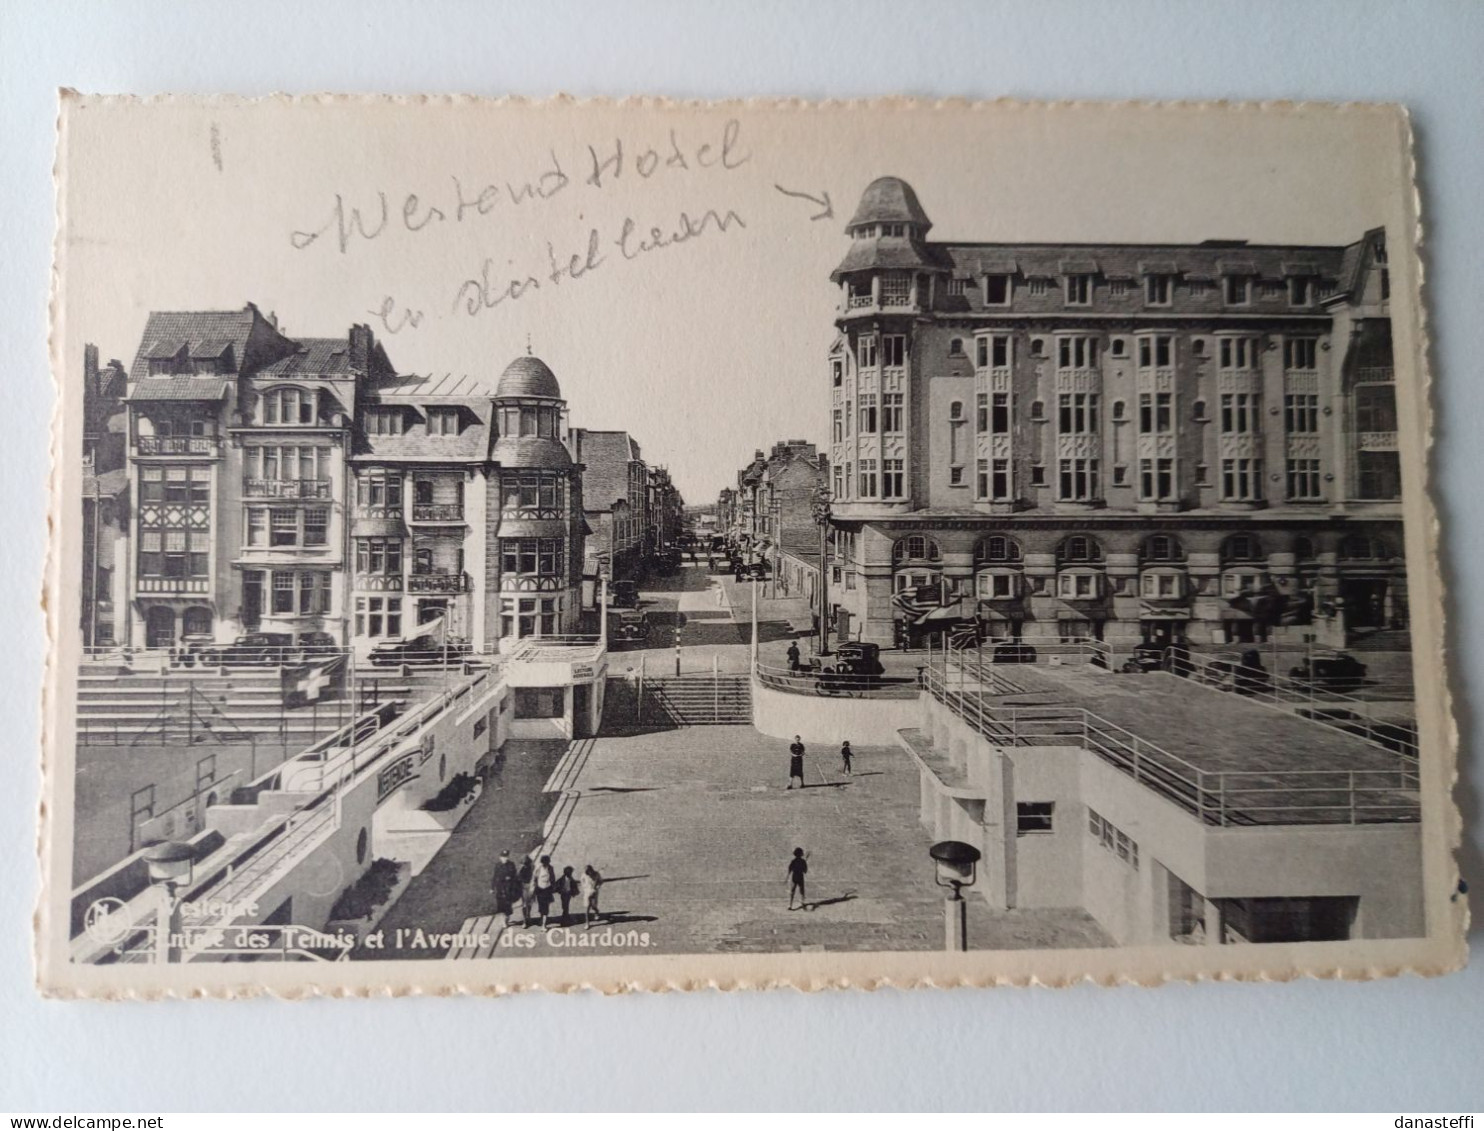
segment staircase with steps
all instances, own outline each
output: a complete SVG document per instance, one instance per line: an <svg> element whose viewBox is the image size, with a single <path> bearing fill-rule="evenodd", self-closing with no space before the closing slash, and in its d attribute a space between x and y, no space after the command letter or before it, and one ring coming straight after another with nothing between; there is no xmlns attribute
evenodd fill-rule
<svg viewBox="0 0 1484 1131"><path fill-rule="evenodd" d="M704 674L646 679L644 686L643 721L665 720L677 726L698 725L751 725L752 711L750 679L746 674Z"/></svg>
<svg viewBox="0 0 1484 1131"><path fill-rule="evenodd" d="M361 711L394 698L414 702L443 689L444 673L434 671L356 673L356 711L347 690L331 691L318 705L284 709L278 670L234 670L229 673L196 672L167 675L84 670L79 674L77 710L78 742L85 745L176 744L229 742L309 743L330 733Z"/></svg>

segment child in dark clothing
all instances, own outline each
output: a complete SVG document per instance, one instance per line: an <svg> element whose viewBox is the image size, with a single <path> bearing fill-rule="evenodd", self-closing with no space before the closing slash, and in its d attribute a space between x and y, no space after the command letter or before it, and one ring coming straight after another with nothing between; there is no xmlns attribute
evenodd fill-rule
<svg viewBox="0 0 1484 1131"><path fill-rule="evenodd" d="M787 869L790 885L788 910L793 910L795 894L799 898L799 909L807 909L805 892L806 888L805 876L808 870L807 855L802 847L794 848L793 857L789 863Z"/></svg>

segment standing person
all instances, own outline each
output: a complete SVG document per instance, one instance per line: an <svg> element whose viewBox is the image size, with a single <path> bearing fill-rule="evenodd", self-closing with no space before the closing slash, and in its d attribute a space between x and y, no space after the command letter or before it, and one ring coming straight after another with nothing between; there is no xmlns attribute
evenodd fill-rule
<svg viewBox="0 0 1484 1131"><path fill-rule="evenodd" d="M504 789L503 776L507 758L503 750L496 753L492 762L491 772L490 776L496 790Z"/></svg>
<svg viewBox="0 0 1484 1131"><path fill-rule="evenodd" d="M853 776L853 752L848 739L842 742L841 752L842 769L845 774Z"/></svg>
<svg viewBox="0 0 1484 1131"><path fill-rule="evenodd" d="M794 740L789 749L790 755L789 782L788 789L794 789L794 779L798 780L800 790L805 787L804 776L804 765L805 747L799 735L795 735Z"/></svg>
<svg viewBox="0 0 1484 1131"><path fill-rule="evenodd" d="M807 909L805 876L808 872L807 855L802 847L796 847L793 851L793 857L786 868L790 885L788 910L793 910L795 894L799 900L799 909Z"/></svg>
<svg viewBox="0 0 1484 1131"><path fill-rule="evenodd" d="M520 899L523 915L523 926L529 928L531 921L531 913L534 896L534 863L532 856L528 854L524 859L517 874L520 885Z"/></svg>
<svg viewBox="0 0 1484 1131"><path fill-rule="evenodd" d="M565 866L561 876L556 879L556 891L561 903L561 925L566 926L569 920L571 900L578 894L578 882L572 866Z"/></svg>
<svg viewBox="0 0 1484 1131"><path fill-rule="evenodd" d="M795 673L799 670L801 654L797 642L793 641L789 646L786 653L790 672Z"/></svg>
<svg viewBox="0 0 1484 1131"><path fill-rule="evenodd" d="M589 863L585 868L582 876L579 881L579 888L584 904L585 929L590 928L593 919L601 917L599 906L599 897L602 880L600 873Z"/></svg>
<svg viewBox="0 0 1484 1131"><path fill-rule="evenodd" d="M494 897L496 914L503 914L508 921L520 896L521 887L516 866L511 860L509 850L501 852L491 880L491 890Z"/></svg>
<svg viewBox="0 0 1484 1131"><path fill-rule="evenodd" d="M556 877L549 855L542 855L534 871L533 882L534 892L540 918L540 927L546 929L556 887Z"/></svg>

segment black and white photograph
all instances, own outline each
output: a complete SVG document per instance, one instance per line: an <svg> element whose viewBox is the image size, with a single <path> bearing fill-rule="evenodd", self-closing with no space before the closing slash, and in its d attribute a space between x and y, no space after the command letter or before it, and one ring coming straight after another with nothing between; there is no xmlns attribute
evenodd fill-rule
<svg viewBox="0 0 1484 1131"><path fill-rule="evenodd" d="M57 384L39 981L70 995L329 990L1002 983L1443 973L1464 961L1451 786L1456 742L1443 666L1441 585L1426 476L1430 413L1409 121L1393 106L484 101L470 98L110 98L66 93L61 106L52 359Z"/></svg>

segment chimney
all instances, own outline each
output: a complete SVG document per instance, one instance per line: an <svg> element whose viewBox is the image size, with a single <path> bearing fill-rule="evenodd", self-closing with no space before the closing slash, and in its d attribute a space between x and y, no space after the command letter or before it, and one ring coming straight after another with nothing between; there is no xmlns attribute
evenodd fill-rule
<svg viewBox="0 0 1484 1131"><path fill-rule="evenodd" d="M371 355L374 348L374 337L368 324L353 324L348 335L350 363L353 370L362 373L369 372Z"/></svg>
<svg viewBox="0 0 1484 1131"><path fill-rule="evenodd" d="M99 355L98 348L95 344L87 343L84 347L84 375L85 387L92 393L100 392L98 359Z"/></svg>

